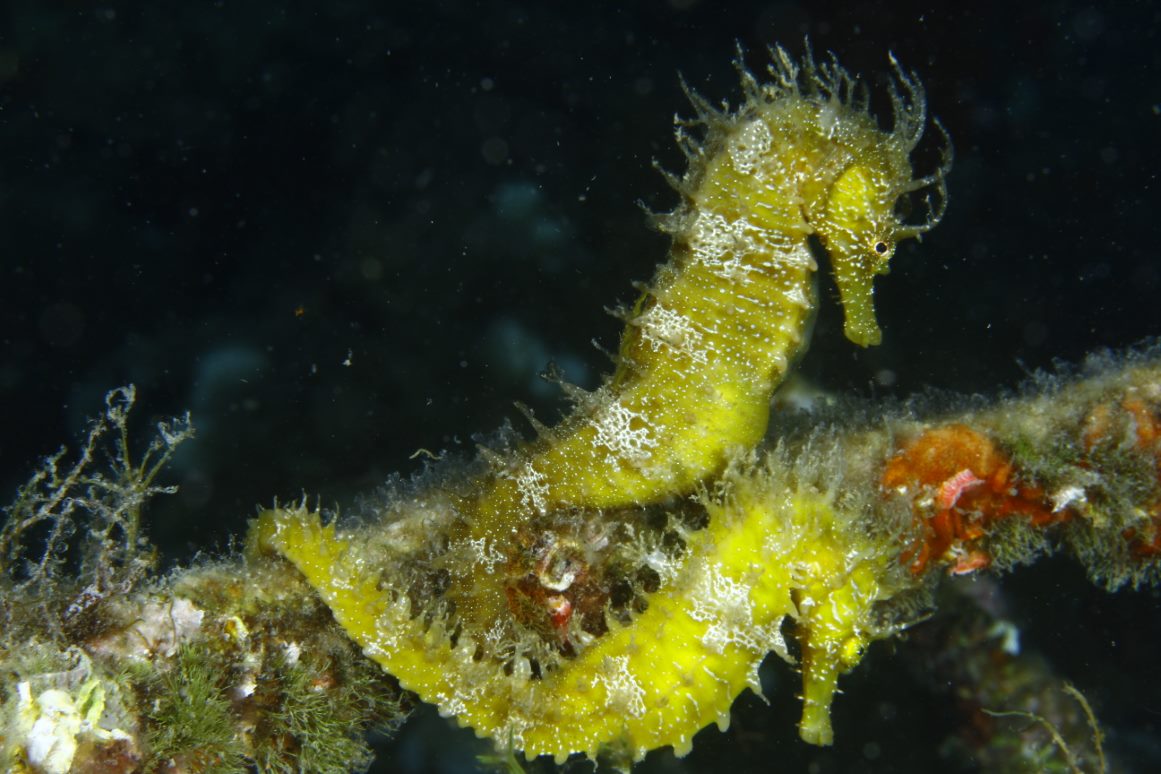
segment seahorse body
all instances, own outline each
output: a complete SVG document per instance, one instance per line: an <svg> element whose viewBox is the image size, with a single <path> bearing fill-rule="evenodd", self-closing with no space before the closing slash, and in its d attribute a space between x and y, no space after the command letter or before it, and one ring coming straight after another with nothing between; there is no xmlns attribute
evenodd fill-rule
<svg viewBox="0 0 1161 774"><path fill-rule="evenodd" d="M826 248L844 304L846 336L863 347L880 341L871 299L873 278L884 271L898 241L934 227L944 207L943 167L931 176L913 180L909 157L925 127L924 97L916 81L895 67L892 131L883 131L867 109L866 95L837 63L796 62L776 48L771 82L761 84L740 66L746 99L735 112L718 112L693 96L706 137L697 143L679 123L678 141L692 163L677 185L685 201L660 223L674 238L671 258L628 312L616 371L600 390L579 400L571 417L493 463L491 473L420 496L376 534L339 535L304 510L269 511L254 530L259 543L284 555L302 570L352 637L405 686L481 733L535 755L616 751L635 760L663 744L687 751L693 733L710 722L726 723L732 698L755 681L757 665L768 651L781 648L780 622L794 616L803 642L806 706L801 734L817 744L830 742L828 709L837 674L855 663L871 633L865 622L870 606L889 589L890 568L867 565L872 549L855 551L843 518L816 488L717 507L702 498L709 525L695 530L670 513L668 538L648 538L643 506L665 513L671 498L693 492L759 443L766 430L770 398L801 348L814 305L812 235ZM937 190L938 202L922 225L907 225L895 214L899 198L926 186ZM612 613L615 585L623 577L645 589L641 603ZM646 565L658 580L638 581Z"/></svg>

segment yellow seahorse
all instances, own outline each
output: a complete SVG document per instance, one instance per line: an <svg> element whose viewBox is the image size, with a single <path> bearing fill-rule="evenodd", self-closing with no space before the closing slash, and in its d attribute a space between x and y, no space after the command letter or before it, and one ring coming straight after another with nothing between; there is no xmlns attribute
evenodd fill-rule
<svg viewBox="0 0 1161 774"><path fill-rule="evenodd" d="M950 151L934 174L913 179L910 158L926 124L923 88L892 59L892 128L884 131L867 108L867 91L833 60L819 64L808 54L801 64L776 47L769 82L761 83L737 61L746 100L735 110L716 111L694 94L697 121L678 124L677 141L691 162L685 176L673 180L684 202L659 223L674 238L671 256L625 317L616 371L598 392L576 395L576 410L558 426L509 451L486 453L489 470L452 476L386 505L383 523L342 534L305 509L276 509L263 514L252 531L255 550L275 550L300 568L353 639L406 687L480 733L532 756L611 753L634 761L660 745L687 752L694 732L711 722L726 723L733 698L747 686L757 689L756 666L771 649L787 655L780 626L787 615L796 621L805 679L802 737L824 745L831 740L828 710L838 674L858 661L864 645L880 633L870 622L872 604L894 593L897 568L822 482L744 460L765 435L771 396L802 347L815 305L813 236L826 249L843 303L846 337L863 347L880 341L872 304L872 281L886 269L898 241L930 230L943 215ZM907 223L896 213L900 200L923 188L935 192L922 223ZM691 123L705 130L700 142L688 132Z"/></svg>

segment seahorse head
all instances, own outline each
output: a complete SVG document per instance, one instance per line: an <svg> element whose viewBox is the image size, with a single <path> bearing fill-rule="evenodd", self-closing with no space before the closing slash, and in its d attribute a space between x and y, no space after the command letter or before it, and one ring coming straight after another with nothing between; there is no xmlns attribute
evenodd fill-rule
<svg viewBox="0 0 1161 774"><path fill-rule="evenodd" d="M861 346L877 345L882 338L873 307L873 278L887 272L897 244L904 239L918 237L935 226L943 216L947 200L944 178L951 166L951 144L941 124L934 122L943 139L942 159L933 173L914 179L910 158L923 133L925 122L925 102L922 88L914 78L906 74L892 58L896 74L891 90L894 118L892 132L885 132L867 122L851 121L849 141L850 162L836 177L827 197L825 216L816 224L818 236L827 250L844 311L844 332L848 339ZM927 190L925 214L921 223L910 222L900 211L910 203L914 193Z"/></svg>

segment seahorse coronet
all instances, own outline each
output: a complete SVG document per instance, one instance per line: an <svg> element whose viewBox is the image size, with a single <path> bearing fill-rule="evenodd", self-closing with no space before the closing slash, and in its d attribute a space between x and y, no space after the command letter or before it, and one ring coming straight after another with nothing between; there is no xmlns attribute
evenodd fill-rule
<svg viewBox="0 0 1161 774"><path fill-rule="evenodd" d="M847 338L864 347L880 340L872 303L873 277L884 272L899 240L924 233L942 217L948 159L932 174L915 179L909 162L927 120L923 88L893 60L892 129L884 130L870 110L866 88L833 59L820 63L773 48L770 81L762 83L739 63L744 100L738 108L718 110L690 91L697 119L678 123L678 140L691 166L676 183L684 201L660 222L673 239L671 255L627 312L615 372L556 428L491 458L485 472L454 474L394 502L381 523L340 531L304 508L268 510L253 528L254 544L285 557L303 573L350 636L402 685L477 732L532 756L610 755L630 761L667 744L683 755L699 728L727 724L732 701L747 687L758 690L757 667L771 650L789 658L782 625L793 620L804 672L803 739L830 743L829 708L840 674L855 665L867 643L879 636L871 610L895 591L899 567L880 546L885 537L863 524L864 513L808 477L778 468L778 454L758 462L772 395L803 348L815 306L813 237L828 253L844 307ZM907 224L896 213L898 199L926 187L938 197L921 224Z"/></svg>

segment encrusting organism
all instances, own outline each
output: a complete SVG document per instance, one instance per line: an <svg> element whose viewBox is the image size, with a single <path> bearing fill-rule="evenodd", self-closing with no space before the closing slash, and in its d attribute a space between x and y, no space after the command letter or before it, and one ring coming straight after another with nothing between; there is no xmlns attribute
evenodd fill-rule
<svg viewBox="0 0 1161 774"><path fill-rule="evenodd" d="M346 771L368 765L365 729L398 725L414 700L426 702L492 741L506 755L601 758L625 767L661 746L685 754L700 728L729 724L731 704L746 687L761 694L758 667L771 651L802 672L801 738L823 746L835 739L829 715L841 675L858 665L868 647L932 616L941 578L1010 568L1056 550L1074 555L1106 587L1155 585L1161 577L1161 357L1155 349L1099 361L1077 380L1042 380L1021 397L932 417L900 410L812 415L767 438L771 397L803 349L815 307L816 241L828 259L843 303L845 336L860 347L879 343L871 290L899 243L936 226L946 208L950 143L940 127L941 161L917 177L910 161L928 122L919 80L892 60L890 129L881 127L862 84L833 61L795 60L779 47L765 83L739 65L745 100L735 109L718 110L691 94L697 117L677 127L690 169L671 179L683 202L657 224L674 238L670 257L633 305L618 312L625 322L614 373L593 393L570 387L572 413L528 442L506 438L471 462L443 462L379 498L371 516L349 524L303 502L271 506L253 521L242 552L155 578L140 519L161 460L193 432L186 420L162 425L148 460L134 463L124 442L132 389L115 391L75 465L59 454L20 493L1 532L0 757L12 771ZM103 472L97 453L112 426L114 434L113 472Z"/></svg>

